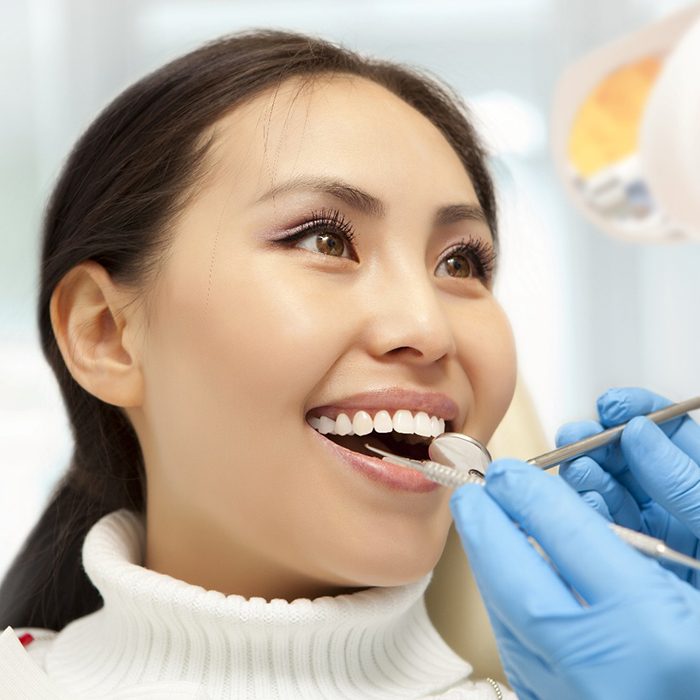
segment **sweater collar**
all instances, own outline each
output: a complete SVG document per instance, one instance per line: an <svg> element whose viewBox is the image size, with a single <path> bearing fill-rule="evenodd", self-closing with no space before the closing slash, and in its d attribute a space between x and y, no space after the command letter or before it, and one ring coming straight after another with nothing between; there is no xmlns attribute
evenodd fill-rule
<svg viewBox="0 0 700 700"><path fill-rule="evenodd" d="M448 647L429 621L423 597L432 573L404 586L376 587L348 594L290 601L228 595L206 589L142 567L145 537L143 518L124 509L105 516L88 532L83 549L83 565L104 600L103 608L68 625L58 634L45 662L49 676L81 693L98 688L101 692L163 680L197 683L214 698L262 697L269 698L316 697L376 698L426 694L449 686L471 674L471 666Z"/></svg>

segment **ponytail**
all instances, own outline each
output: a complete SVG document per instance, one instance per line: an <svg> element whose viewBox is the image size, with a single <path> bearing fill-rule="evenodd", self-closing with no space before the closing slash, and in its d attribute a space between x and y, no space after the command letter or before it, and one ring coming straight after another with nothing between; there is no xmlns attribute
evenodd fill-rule
<svg viewBox="0 0 700 700"><path fill-rule="evenodd" d="M15 628L34 627L59 630L73 620L97 610L103 604L99 594L86 575L81 562L82 546L87 532L101 517L115 510L126 508L142 512L145 498L142 459L139 444L131 426L119 409L103 403L83 391L83 400L99 403L87 423L83 417L82 429L96 436L109 433L116 438L106 453L103 449L105 441L93 439L88 454L74 453L70 468L53 493L45 510L23 544L0 585L0 631L9 625ZM100 430L109 425L105 433Z"/></svg>

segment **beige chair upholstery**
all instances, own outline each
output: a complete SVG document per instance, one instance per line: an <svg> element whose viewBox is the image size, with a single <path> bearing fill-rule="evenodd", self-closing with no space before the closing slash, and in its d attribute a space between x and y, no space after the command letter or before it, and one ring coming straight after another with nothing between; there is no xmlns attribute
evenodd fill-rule
<svg viewBox="0 0 700 700"><path fill-rule="evenodd" d="M473 665L475 677L491 676L497 680L506 681L498 656L497 648L487 615L454 526L452 524L443 554L435 569L433 578L426 594L426 604L430 618L445 641L461 656ZM490 453L495 458L507 456L519 458L529 458L551 449L547 444L529 394L519 377L511 406L488 446Z"/></svg>

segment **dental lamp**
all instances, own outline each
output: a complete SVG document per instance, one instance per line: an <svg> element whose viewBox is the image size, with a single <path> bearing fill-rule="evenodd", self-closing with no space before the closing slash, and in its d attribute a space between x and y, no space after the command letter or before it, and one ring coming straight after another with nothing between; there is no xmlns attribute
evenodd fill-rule
<svg viewBox="0 0 700 700"><path fill-rule="evenodd" d="M556 87L551 120L551 145L556 170L575 206L596 226L612 235L635 241L664 242L700 239L700 3L696 3L638 31L623 37L588 54L565 70Z"/></svg>

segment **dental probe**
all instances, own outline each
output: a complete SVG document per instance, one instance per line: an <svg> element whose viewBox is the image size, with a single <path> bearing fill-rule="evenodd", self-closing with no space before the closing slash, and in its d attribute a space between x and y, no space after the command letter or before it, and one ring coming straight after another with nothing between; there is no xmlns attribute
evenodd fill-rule
<svg viewBox="0 0 700 700"><path fill-rule="evenodd" d="M366 448L383 456L383 459L395 464L417 470L433 481L447 487L456 488L468 482L484 486L485 480L476 469L466 472L429 460L422 461L401 457L369 445L365 444ZM695 559L670 548L661 540L618 525L614 523L609 523L609 527L621 539L642 553L654 558L662 559L700 571L700 560Z"/></svg>
<svg viewBox="0 0 700 700"><path fill-rule="evenodd" d="M624 423L597 434L568 445L543 454L526 461L528 463L546 470L558 465L562 462L575 458L595 449L609 444L618 438L628 423ZM648 414L645 417L657 424L663 423L689 412L700 408L700 396L692 398L672 405Z"/></svg>

